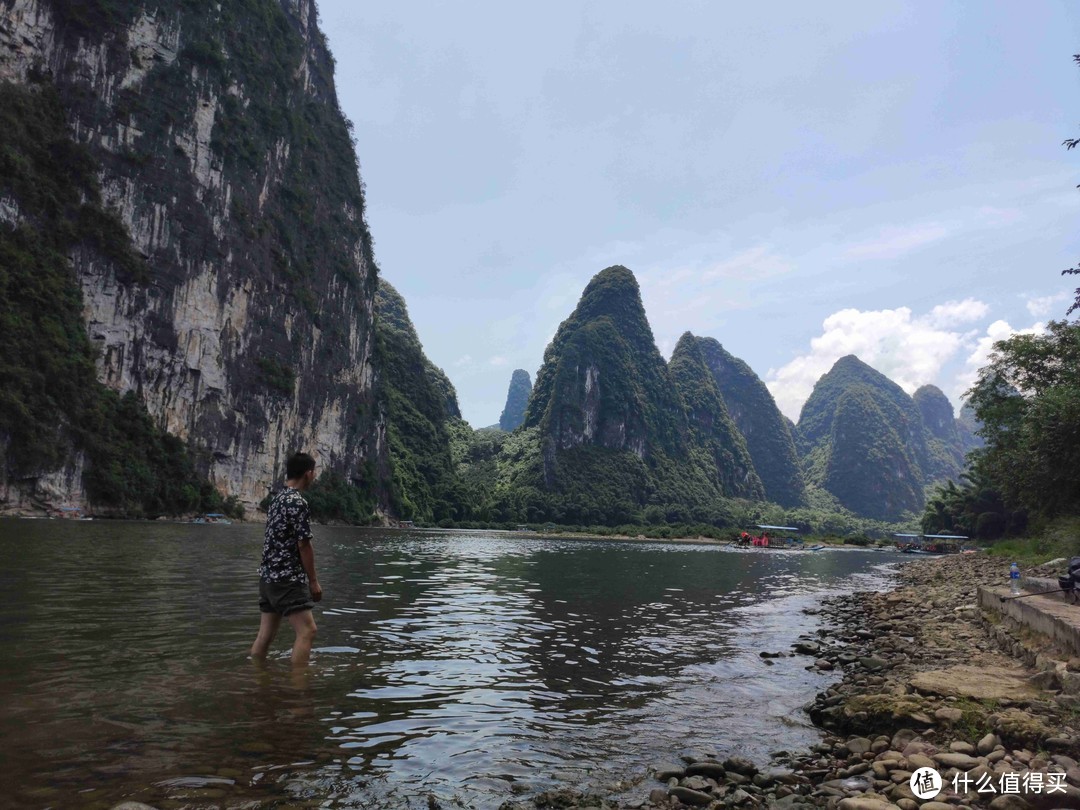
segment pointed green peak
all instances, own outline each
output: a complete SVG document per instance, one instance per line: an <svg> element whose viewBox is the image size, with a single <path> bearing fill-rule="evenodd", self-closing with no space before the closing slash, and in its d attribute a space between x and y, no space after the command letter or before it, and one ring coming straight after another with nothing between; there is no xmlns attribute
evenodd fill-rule
<svg viewBox="0 0 1080 810"><path fill-rule="evenodd" d="M802 505L805 495L805 486L793 438L793 425L779 410L771 393L763 382L747 363L731 354L713 337L698 337L696 341L734 423L744 438L755 469L760 477L768 499L787 507Z"/></svg>
<svg viewBox="0 0 1080 810"><path fill-rule="evenodd" d="M522 369L516 369L512 375L507 395L507 399L499 421L499 426L503 431L511 432L521 425L524 419L525 412L532 389L532 383L529 373Z"/></svg>
<svg viewBox="0 0 1080 810"><path fill-rule="evenodd" d="M689 330L682 334L673 351L672 358L673 362L676 357L686 356L704 364L704 357L697 339Z"/></svg>
<svg viewBox="0 0 1080 810"><path fill-rule="evenodd" d="M636 279L632 272L624 266L616 265L602 270L591 279L583 292L575 314L586 317L594 317L600 315L622 313L626 306L638 306L644 312L640 297L640 289Z"/></svg>
<svg viewBox="0 0 1080 810"><path fill-rule="evenodd" d="M952 440L957 436L957 432L953 407L944 393L936 386L927 384L921 387L914 393L913 398L921 413L924 424L932 436L941 439Z"/></svg>
<svg viewBox="0 0 1080 810"><path fill-rule="evenodd" d="M892 405L870 386L855 383L847 388L839 397L832 422L827 461L822 484L845 507L858 514L881 520L896 521L923 507L922 476L918 467L906 452L904 444L896 429L898 415Z"/></svg>
<svg viewBox="0 0 1080 810"><path fill-rule="evenodd" d="M668 368L675 387L685 406L693 444L707 451L712 460L717 484L725 496L764 499L764 489L756 472L744 439L729 414L723 398L707 365L697 340L690 332L685 332L676 345Z"/></svg>

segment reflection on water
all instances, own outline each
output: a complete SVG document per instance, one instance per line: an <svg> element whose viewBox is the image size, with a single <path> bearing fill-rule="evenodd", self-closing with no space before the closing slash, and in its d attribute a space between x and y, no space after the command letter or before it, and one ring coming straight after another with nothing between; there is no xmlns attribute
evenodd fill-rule
<svg viewBox="0 0 1080 810"><path fill-rule="evenodd" d="M785 651L799 634L817 627L802 611L824 592L873 584L892 555L864 552L787 552L662 544L590 542L467 533L408 533L321 527L317 534L318 565L326 596L316 609L319 632L310 668L295 671L287 660L292 631L284 625L266 663L245 657L258 624L256 569L261 546L261 527L3 520L0 524L4 602L0 603L0 783L17 787L20 806L106 808L124 798L174 806L426 806L427 794L466 806L495 807L511 795L567 783L604 789L619 779L639 779L648 764L688 748L739 752L761 760L776 748L806 745L817 737L798 710L827 680L796 657L762 661L760 650Z"/></svg>

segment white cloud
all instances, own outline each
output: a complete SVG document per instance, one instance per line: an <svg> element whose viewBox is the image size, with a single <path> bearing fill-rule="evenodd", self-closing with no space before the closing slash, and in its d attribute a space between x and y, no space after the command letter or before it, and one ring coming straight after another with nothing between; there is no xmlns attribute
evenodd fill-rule
<svg viewBox="0 0 1080 810"><path fill-rule="evenodd" d="M987 365L995 343L1017 334L1041 334L1046 331L1045 324L1037 322L1030 327L1022 329L1015 329L1004 320L999 319L990 324L983 335L974 340L968 347L969 351L962 371L958 374L953 388L954 398L958 400L976 381L980 369Z"/></svg>
<svg viewBox="0 0 1080 810"><path fill-rule="evenodd" d="M470 354L465 354L455 361L454 362L454 366L459 368L468 366L472 364L473 360Z"/></svg>
<svg viewBox="0 0 1080 810"><path fill-rule="evenodd" d="M501 367L507 365L508 361L506 357L499 355L490 358L489 363L492 366L497 367Z"/></svg>
<svg viewBox="0 0 1080 810"><path fill-rule="evenodd" d="M1057 311L1063 318L1066 307L1060 305L1072 298L1072 293L1064 291L1053 295L1029 297L1026 302L1027 311L1034 317L1040 318L1048 316Z"/></svg>
<svg viewBox="0 0 1080 810"><path fill-rule="evenodd" d="M968 298L961 301L951 301L934 307L927 318L928 322L935 326L944 327L953 326L970 323L981 320L989 314L989 306L985 303L972 298Z"/></svg>
<svg viewBox="0 0 1080 810"><path fill-rule="evenodd" d="M811 340L810 350L777 370L770 370L767 383L782 412L795 420L818 379L841 357L853 354L893 380L911 394L921 385L935 381L945 365L967 347L974 335L957 330L957 326L985 316L989 309L985 304L973 299L939 305L923 316L914 316L908 307L869 311L845 309L832 314L824 320L821 334Z"/></svg>
<svg viewBox="0 0 1080 810"><path fill-rule="evenodd" d="M852 244L845 249L844 254L847 258L858 259L893 259L919 248L942 239L950 234L950 228L934 222L920 225L903 227L891 227L883 229L873 238Z"/></svg>

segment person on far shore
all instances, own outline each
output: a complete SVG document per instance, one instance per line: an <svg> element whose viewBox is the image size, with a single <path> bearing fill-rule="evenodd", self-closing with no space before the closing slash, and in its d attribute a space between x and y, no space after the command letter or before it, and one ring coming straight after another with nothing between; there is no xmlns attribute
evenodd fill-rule
<svg viewBox="0 0 1080 810"><path fill-rule="evenodd" d="M251 657L258 659L265 658L279 628L282 616L286 617L296 633L291 659L294 664L307 664L317 629L312 612L315 603L322 599L323 592L316 575L309 506L300 493L309 488L315 477L315 461L309 454L298 452L289 457L286 466L286 487L274 495L267 511L267 515L259 586L261 621L257 637L251 649Z"/></svg>

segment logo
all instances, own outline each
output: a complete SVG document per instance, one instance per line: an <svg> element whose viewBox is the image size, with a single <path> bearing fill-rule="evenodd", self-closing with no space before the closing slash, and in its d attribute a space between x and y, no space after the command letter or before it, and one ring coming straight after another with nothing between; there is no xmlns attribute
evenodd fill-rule
<svg viewBox="0 0 1080 810"><path fill-rule="evenodd" d="M942 778L937 770L927 767L922 767L913 772L909 780L909 784L913 794L920 799L931 799L937 796L942 787Z"/></svg>

